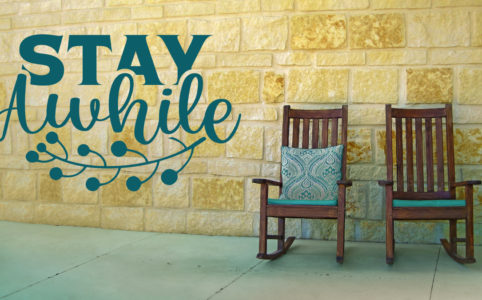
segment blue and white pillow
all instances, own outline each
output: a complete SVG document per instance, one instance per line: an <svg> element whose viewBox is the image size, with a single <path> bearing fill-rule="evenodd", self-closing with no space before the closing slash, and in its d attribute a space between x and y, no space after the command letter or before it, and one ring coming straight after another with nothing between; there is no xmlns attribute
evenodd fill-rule
<svg viewBox="0 0 482 300"><path fill-rule="evenodd" d="M307 149L286 147L282 146L281 156L282 193L279 199L302 200L338 200L338 187L336 182L342 178L341 168L342 164L343 148L342 144L337 146L319 149Z"/></svg>

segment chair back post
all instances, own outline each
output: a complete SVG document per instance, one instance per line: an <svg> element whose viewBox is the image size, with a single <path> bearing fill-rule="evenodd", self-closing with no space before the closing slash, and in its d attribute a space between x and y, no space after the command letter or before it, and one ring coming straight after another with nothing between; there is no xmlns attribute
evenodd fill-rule
<svg viewBox="0 0 482 300"><path fill-rule="evenodd" d="M452 108L452 104L445 104L446 122L446 129L447 149L447 153L448 175L448 186L451 198L455 199L455 189L454 185L455 181L455 169L454 154L453 131Z"/></svg>
<svg viewBox="0 0 482 300"><path fill-rule="evenodd" d="M392 109L390 104L387 104L386 107L386 154L387 176L387 180L389 181L393 181L393 159L392 138Z"/></svg>
<svg viewBox="0 0 482 300"><path fill-rule="evenodd" d="M347 157L347 136L348 116L348 106L343 104L342 109L342 140L343 148L342 169L342 180L346 180ZM335 142L331 145L334 146Z"/></svg>

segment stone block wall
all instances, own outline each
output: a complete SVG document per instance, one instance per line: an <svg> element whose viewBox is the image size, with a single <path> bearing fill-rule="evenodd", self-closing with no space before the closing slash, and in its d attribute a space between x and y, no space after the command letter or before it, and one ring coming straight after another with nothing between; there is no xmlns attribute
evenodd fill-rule
<svg viewBox="0 0 482 300"><path fill-rule="evenodd" d="M80 97L82 117L89 119L88 103L93 98L99 98L105 113L111 83L115 77L126 34L146 34L160 80L170 85L176 81L176 67L166 48L156 34L177 34L184 45L188 45L193 34L211 34L195 63L193 70L204 77L204 90L200 103L190 117L193 124L201 123L206 105L218 98L229 99L233 105L232 115L216 129L220 137L232 131L237 114L243 115L235 137L226 144L203 143L173 186L161 183L160 172L137 192L127 191L124 181L134 173L143 179L151 172L147 166L124 172L119 179L95 192L85 190L85 180L93 175L108 179L112 171L89 171L81 176L54 181L48 177L49 169L59 164L30 164L25 159L26 152L34 148L52 128L46 128L36 135L27 135L20 127L17 118L11 119L7 137L0 144L0 219L24 222L180 233L251 236L257 234L259 218L259 187L250 183L255 176L279 179L282 105L289 104L296 108L331 108L349 104L349 154L348 177L355 182L348 194L346 235L349 240L384 241L384 194L375 181L386 178L384 159L384 105L388 103L398 106L437 107L445 103L453 103L455 127L456 180L482 179L482 1L478 0L351 0L329 1L305 0L213 0L187 1L165 0L77 0L1 1L0 7L0 107L7 107L16 78L23 64L32 71L47 73L46 67L25 63L18 53L19 44L27 36L40 33L63 35L64 39L58 55L64 63L65 75L60 83L46 87L27 85L27 119L32 128L38 128L44 120L47 98L50 93L59 93L58 120L67 115L71 97ZM115 158L110 151L111 142L119 139L153 159L175 152L179 147L166 136L159 136L148 146L139 145L132 136L135 114L131 115L124 133L113 133L108 122L98 123L87 134L68 126L55 130L75 160L99 163L95 157L79 157L76 148L86 141L109 161L123 163L138 161L136 157ZM98 50L98 86L81 86L82 54L79 48L67 51L67 36L72 34L106 34L112 37L112 51ZM405 242L435 242L447 232L447 225L440 222L399 222L396 226L396 239ZM322 239L336 239L336 226L332 221L289 220L287 230L300 237ZM142 86L143 78L135 78L135 96L150 103L147 126L152 132L158 123L158 111L164 86ZM476 243L482 244L482 188L475 188ZM176 104L178 92L174 86L168 124L175 126L178 117ZM171 135L188 143L200 137L179 131ZM168 161L168 167L180 167L187 157Z"/></svg>

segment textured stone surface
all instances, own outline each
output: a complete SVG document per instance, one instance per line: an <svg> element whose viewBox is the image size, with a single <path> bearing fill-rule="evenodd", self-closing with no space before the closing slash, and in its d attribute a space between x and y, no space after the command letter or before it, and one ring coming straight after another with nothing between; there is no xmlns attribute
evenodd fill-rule
<svg viewBox="0 0 482 300"><path fill-rule="evenodd" d="M302 11L332 10L341 9L343 10L348 9L359 9L368 8L369 4L369 0L326 0L322 1L318 0L298 0L297 3L297 8Z"/></svg>
<svg viewBox="0 0 482 300"><path fill-rule="evenodd" d="M284 74L280 74L273 72L266 72L264 75L264 81L262 94L262 98L265 103L275 103L284 101L284 97L285 79Z"/></svg>
<svg viewBox="0 0 482 300"><path fill-rule="evenodd" d="M277 120L278 118L277 110L273 108L264 108L260 109L260 108L244 106L235 108L235 113L233 114L237 115L241 114L241 119L245 121L264 121L262 120L270 121Z"/></svg>
<svg viewBox="0 0 482 300"><path fill-rule="evenodd" d="M232 19L207 20L189 19L189 32L192 34L209 34L212 35L208 38L203 46L201 51L238 51L240 44L240 19L236 18Z"/></svg>
<svg viewBox="0 0 482 300"><path fill-rule="evenodd" d="M218 99L227 99L232 103L252 103L259 102L259 93L258 93L260 81L260 77L259 72L253 71L230 71L226 72L215 72L207 76L208 83L207 87L209 99L211 101Z"/></svg>
<svg viewBox="0 0 482 300"><path fill-rule="evenodd" d="M281 158L281 150L282 134L281 129L277 128L266 128L265 131L265 159L268 161L280 162Z"/></svg>
<svg viewBox="0 0 482 300"><path fill-rule="evenodd" d="M371 130L364 128L359 128L357 129L352 129L348 130L347 145L348 150L347 157L348 163L365 162L369 162L372 160L371 139Z"/></svg>
<svg viewBox="0 0 482 300"><path fill-rule="evenodd" d="M346 23L344 15L305 15L303 16L294 16L290 18L290 41L292 49L332 49L341 48L346 45Z"/></svg>
<svg viewBox="0 0 482 300"><path fill-rule="evenodd" d="M244 212L209 212L194 211L188 212L187 219L187 231L194 234L241 236L251 236L253 225L252 215Z"/></svg>
<svg viewBox="0 0 482 300"><path fill-rule="evenodd" d="M294 0L280 0L276 1L268 0L261 0L261 9L264 11L275 11L292 10L294 6Z"/></svg>
<svg viewBox="0 0 482 300"><path fill-rule="evenodd" d="M239 126L234 136L228 143L226 146L226 157L246 158L257 159L262 159L263 155L263 127Z"/></svg>
<svg viewBox="0 0 482 300"><path fill-rule="evenodd" d="M450 50L444 49L434 49L430 51L430 61L435 64L465 64L478 63L478 64L482 63L482 49L448 49Z"/></svg>
<svg viewBox="0 0 482 300"><path fill-rule="evenodd" d="M216 160L211 160L208 165L208 173L213 175L230 176L256 176L260 175L260 164L251 162L249 163L243 162L239 162L235 160L231 159L218 159Z"/></svg>
<svg viewBox="0 0 482 300"><path fill-rule="evenodd" d="M3 220L19 222L33 222L34 216L34 204L26 202L18 203L20 202L0 202L0 219Z"/></svg>
<svg viewBox="0 0 482 300"><path fill-rule="evenodd" d="M148 231L164 232L171 233L184 233L186 230L186 218L187 212L180 210L170 210L150 209L146 209L145 216L145 230Z"/></svg>
<svg viewBox="0 0 482 300"><path fill-rule="evenodd" d="M481 86L482 78L482 68L473 69L463 68L459 73L459 92L458 103L465 104L482 104L482 84Z"/></svg>
<svg viewBox="0 0 482 300"><path fill-rule="evenodd" d="M36 199L36 195L37 177L35 173L15 171L8 171L2 174L3 188L3 199L9 201L33 201Z"/></svg>
<svg viewBox="0 0 482 300"><path fill-rule="evenodd" d="M407 34L408 46L413 47L436 47L459 46L468 46L469 42L470 32L469 26L470 20L468 11L456 10L442 10L444 11L422 12L407 14Z"/></svg>
<svg viewBox="0 0 482 300"><path fill-rule="evenodd" d="M259 11L260 9L260 4L258 0L218 0L216 9L217 13L242 13Z"/></svg>
<svg viewBox="0 0 482 300"><path fill-rule="evenodd" d="M144 208L117 207L102 207L101 224L102 228L116 229L127 230L135 230L139 231L144 229Z"/></svg>
<svg viewBox="0 0 482 300"><path fill-rule="evenodd" d="M436 7L445 7L464 6L480 6L482 5L480 1L478 0L434 0L432 4Z"/></svg>
<svg viewBox="0 0 482 300"><path fill-rule="evenodd" d="M193 16L197 16L208 15L214 14L215 10L215 3L189 2L191 3L183 3L164 5L164 15L168 17Z"/></svg>
<svg viewBox="0 0 482 300"><path fill-rule="evenodd" d="M288 22L287 17L270 17L265 16L261 17L254 17L243 19L243 24L242 31L243 37L241 47L242 50L278 50L285 49L288 35Z"/></svg>
<svg viewBox="0 0 482 300"><path fill-rule="evenodd" d="M86 189L86 183L87 179L94 176L97 177L97 174L94 174L85 172L73 178L64 179L60 180L61 185L62 197L62 202L67 203L92 204L98 203L98 191L93 192Z"/></svg>
<svg viewBox="0 0 482 300"><path fill-rule="evenodd" d="M168 186L163 183L160 176L155 176L153 186L153 207L179 208L184 208L189 206L189 178L185 177L181 177L173 184Z"/></svg>
<svg viewBox="0 0 482 300"><path fill-rule="evenodd" d="M476 128L456 128L454 131L454 141L455 163L458 164L482 164L482 131L480 127Z"/></svg>
<svg viewBox="0 0 482 300"><path fill-rule="evenodd" d="M316 56L316 62L317 66L326 66L347 65L361 65L365 64L365 54L362 52L340 52L339 51L332 53L318 53Z"/></svg>
<svg viewBox="0 0 482 300"><path fill-rule="evenodd" d="M385 125L385 106L380 104L381 105L360 105L354 104L349 107L348 124L353 125Z"/></svg>
<svg viewBox="0 0 482 300"><path fill-rule="evenodd" d="M160 38L156 36L160 33L167 35L179 35L178 39L179 39L181 45L183 45L186 38L187 32L187 22L184 20L173 20L171 21L160 21L144 23L139 23L138 28L138 34L148 35L147 40L149 48L151 54L162 54L169 52Z"/></svg>
<svg viewBox="0 0 482 300"><path fill-rule="evenodd" d="M380 9L401 8L426 8L430 7L431 3L431 0L389 0L391 1L383 0L372 0L371 3L371 8L376 9Z"/></svg>
<svg viewBox="0 0 482 300"><path fill-rule="evenodd" d="M243 191L244 187L244 183L243 179L206 177L204 178L192 178L192 204L194 208L228 210L243 210L244 206L244 195Z"/></svg>
<svg viewBox="0 0 482 300"><path fill-rule="evenodd" d="M352 90L353 92L352 99L354 103L396 103L398 100L398 70L394 69L378 69L374 70L353 70L353 86Z"/></svg>
<svg viewBox="0 0 482 300"><path fill-rule="evenodd" d="M438 103L442 102L446 103L452 101L453 93L453 70L449 68L431 68L429 69L407 69L406 73L407 77L407 102L412 103Z"/></svg>
<svg viewBox="0 0 482 300"><path fill-rule="evenodd" d="M60 181L51 179L49 175L45 174L41 174L39 177L39 201L44 202L62 202L62 186Z"/></svg>
<svg viewBox="0 0 482 300"><path fill-rule="evenodd" d="M403 15L399 14L377 14L373 15L367 15L351 16L349 20L349 35L350 39L349 44L351 48L386 48L401 47L405 46L405 25Z"/></svg>
<svg viewBox="0 0 482 300"><path fill-rule="evenodd" d="M195 134L190 134L186 136L186 140L187 146L197 141L199 138L206 137L206 140L199 145L199 146L195 148L193 156L196 157L219 157L225 155L226 143L216 143L209 139L204 130L200 132ZM225 139L226 137L225 132L225 128L222 126L216 126L215 131L216 135L221 139Z"/></svg>
<svg viewBox="0 0 482 300"><path fill-rule="evenodd" d="M326 70L298 69L289 71L289 78L287 92L287 102L306 102L329 103L342 103L346 102L347 98L348 74L348 70Z"/></svg>
<svg viewBox="0 0 482 300"><path fill-rule="evenodd" d="M275 60L279 65L288 66L307 66L312 64L313 58L313 54L304 52L300 51L294 52L289 51L291 52L287 52L277 53L275 55Z"/></svg>
<svg viewBox="0 0 482 300"><path fill-rule="evenodd" d="M138 191L134 192L127 189L126 184L127 179L133 175L121 175L111 183L101 188L100 193L101 201L104 206L150 206L152 202L152 181L148 181L142 185ZM111 179L113 174L109 176L107 175L102 176L100 181L105 182ZM142 181L144 176L139 176Z"/></svg>
<svg viewBox="0 0 482 300"><path fill-rule="evenodd" d="M302 233L304 238L320 239L327 240L336 240L337 234L337 224L335 220L321 219L307 219L302 221ZM345 240L355 240L354 225L351 219L345 219Z"/></svg>
<svg viewBox="0 0 482 300"><path fill-rule="evenodd" d="M367 213L367 186L365 182L354 181L352 187L347 189L346 202L346 216L350 218L365 218Z"/></svg>
<svg viewBox="0 0 482 300"><path fill-rule="evenodd" d="M471 39L471 45L474 46L482 46L482 12L480 11L476 11L474 12L473 13L472 30Z"/></svg>
<svg viewBox="0 0 482 300"><path fill-rule="evenodd" d="M272 65L272 58L271 54L223 54L218 56L217 61L217 65L221 67L267 67Z"/></svg>
<svg viewBox="0 0 482 300"><path fill-rule="evenodd" d="M42 223L56 225L78 226L97 227L99 226L99 220L100 210L98 206L94 205L82 205L60 204L40 204L35 209L35 217L34 221L37 223Z"/></svg>
<svg viewBox="0 0 482 300"><path fill-rule="evenodd" d="M427 61L427 54L425 50L375 50L367 52L367 64L372 65L408 65L425 64Z"/></svg>

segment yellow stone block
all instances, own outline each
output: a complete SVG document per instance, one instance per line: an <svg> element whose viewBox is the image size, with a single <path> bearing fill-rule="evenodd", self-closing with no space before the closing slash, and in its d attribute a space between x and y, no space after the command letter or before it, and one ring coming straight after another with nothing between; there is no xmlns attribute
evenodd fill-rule
<svg viewBox="0 0 482 300"><path fill-rule="evenodd" d="M132 18L135 19L145 19L158 18L163 16L163 7L161 6L140 6L138 7L132 7Z"/></svg>
<svg viewBox="0 0 482 300"><path fill-rule="evenodd" d="M93 227L99 227L100 213L100 208L96 205L83 205L61 204L41 204L36 207L34 221L37 223L56 225L76 226Z"/></svg>
<svg viewBox="0 0 482 300"><path fill-rule="evenodd" d="M431 63L436 64L467 64L474 63L478 64L482 63L482 49L432 49L430 52L430 59Z"/></svg>
<svg viewBox="0 0 482 300"><path fill-rule="evenodd" d="M465 104L482 104L482 69L473 69L465 68L460 71L459 76L459 94L458 103Z"/></svg>
<svg viewBox="0 0 482 300"><path fill-rule="evenodd" d="M152 202L152 181L150 180L141 185L140 189L134 192L127 189L126 184L126 180L131 176L138 176L142 180L149 175L147 174L144 176L137 174L136 175L131 174L127 175L120 175L111 183L100 188L100 195L103 206L150 206ZM100 181L102 182L106 182L114 176L115 172L113 170L111 174L101 176Z"/></svg>
<svg viewBox="0 0 482 300"><path fill-rule="evenodd" d="M385 125L385 105L358 105L354 104L349 106L348 124L353 125Z"/></svg>
<svg viewBox="0 0 482 300"><path fill-rule="evenodd" d="M216 7L214 3L206 3L190 2L188 3L169 4L164 6L164 12L165 16L170 17L190 16L215 15L215 7Z"/></svg>
<svg viewBox="0 0 482 300"><path fill-rule="evenodd" d="M353 85L352 91L353 91L352 97L353 103L397 103L398 99L398 69L371 69L369 70L354 70L352 83Z"/></svg>
<svg viewBox="0 0 482 300"><path fill-rule="evenodd" d="M453 70L450 68L425 68L421 69L407 69L407 103L437 103L444 102L442 103L452 102L453 92Z"/></svg>
<svg viewBox="0 0 482 300"><path fill-rule="evenodd" d="M213 101L217 99L228 99L232 104L243 103L252 103L259 102L259 92L260 76L258 71L229 71L227 72L215 72L208 75L207 86L209 101Z"/></svg>
<svg viewBox="0 0 482 300"><path fill-rule="evenodd" d="M476 11L471 15L473 15L472 24L471 45L474 46L482 46L482 12L480 11Z"/></svg>
<svg viewBox="0 0 482 300"><path fill-rule="evenodd" d="M102 207L101 224L102 228L116 229L127 230L133 230L140 231L144 229L144 208L117 207Z"/></svg>
<svg viewBox="0 0 482 300"><path fill-rule="evenodd" d="M89 131L79 131L75 129L72 130L72 153L78 155L78 147L82 144L88 144L89 148L93 150L102 154L106 154L111 151L107 149L107 123L98 123ZM93 154L92 157L96 157Z"/></svg>
<svg viewBox="0 0 482 300"><path fill-rule="evenodd" d="M83 173L73 178L65 178L60 180L62 187L62 199L64 203L92 204L97 204L99 191L94 192L87 190L86 185L87 178L94 177L98 178L98 174L87 173Z"/></svg>
<svg viewBox="0 0 482 300"><path fill-rule="evenodd" d="M64 10L73 9L94 8L102 7L104 5L104 1L102 0L64 0L66 1L62 1L62 9Z"/></svg>
<svg viewBox="0 0 482 300"><path fill-rule="evenodd" d="M266 103L273 103L284 102L284 95L285 79L284 74L280 74L273 72L266 72L264 75L264 81L262 95L263 101Z"/></svg>
<svg viewBox="0 0 482 300"><path fill-rule="evenodd" d="M454 144L455 160L455 164L474 164L478 165L482 164L482 131L479 126L478 128L459 128L455 129L454 134Z"/></svg>
<svg viewBox="0 0 482 300"><path fill-rule="evenodd" d="M57 25L61 24L61 18L60 14L54 14L48 14L26 15L22 15L16 16L12 18L12 22L13 28L18 28L39 27Z"/></svg>
<svg viewBox="0 0 482 300"><path fill-rule="evenodd" d="M195 142L202 137L206 137L206 140L199 145L199 146L195 148L193 156L196 157L217 157L224 156L226 147L226 143L216 143L209 139L206 135L204 129L200 132L195 134L187 134L186 139L186 145L190 145ZM216 126L215 129L216 134L221 140L226 138L225 130L225 126Z"/></svg>
<svg viewBox="0 0 482 300"><path fill-rule="evenodd" d="M106 0L106 6L112 6L135 5L140 4L144 1L142 0Z"/></svg>
<svg viewBox="0 0 482 300"><path fill-rule="evenodd" d="M435 8L436 7L440 7L467 6L481 6L482 4L480 1L481 0L434 0L433 4Z"/></svg>
<svg viewBox="0 0 482 300"><path fill-rule="evenodd" d="M256 176L260 175L260 163L250 163L242 162L232 159L217 159L209 161L208 166L208 173L213 175L230 176Z"/></svg>
<svg viewBox="0 0 482 300"><path fill-rule="evenodd" d="M347 146L347 159L348 163L365 162L371 162L372 160L371 134L371 130L366 128L348 129Z"/></svg>
<svg viewBox="0 0 482 300"><path fill-rule="evenodd" d="M369 4L368 0L322 0L324 1L316 0L297 0L297 9L303 11L331 10L344 9L361 9L368 8Z"/></svg>
<svg viewBox="0 0 482 300"><path fill-rule="evenodd" d="M240 43L240 19L236 18L231 19L207 20L189 19L189 32L192 34L207 34L211 35L206 41L201 50L201 52L206 51L238 51Z"/></svg>
<svg viewBox="0 0 482 300"><path fill-rule="evenodd" d="M128 122L125 126L122 132L114 132L110 126L108 129L108 136L109 140L108 147L108 153L112 153L110 148L112 144L117 141L121 141L125 143L127 148L143 153L145 156L147 153L147 146L139 143L136 139L134 134L134 130L135 126L134 124ZM128 151L125 155L125 157L139 157L139 155ZM146 133L143 134L148 138L149 138Z"/></svg>
<svg viewBox="0 0 482 300"><path fill-rule="evenodd" d="M294 16L290 18L290 33L291 49L331 49L342 48L346 46L346 23L344 15L305 15L303 16Z"/></svg>
<svg viewBox="0 0 482 300"><path fill-rule="evenodd" d="M146 209L145 220L145 230L150 231L170 233L186 233L186 212L181 210L168 210L152 209L148 208L150 209Z"/></svg>
<svg viewBox="0 0 482 300"><path fill-rule="evenodd" d="M473 124L482 124L482 106L478 105L461 105L456 108L458 109L453 110L453 119L456 124L462 124L466 123Z"/></svg>
<svg viewBox="0 0 482 300"><path fill-rule="evenodd" d="M171 185L165 185L161 180L160 176L156 175L153 180L154 180L153 197L153 203L154 207L179 208L184 208L189 206L189 178L185 177L179 177L175 183Z"/></svg>
<svg viewBox="0 0 482 300"><path fill-rule="evenodd" d="M327 69L318 70L310 69L297 69L289 71L289 78L287 91L288 95L287 100L289 102L299 102L334 103L345 103L347 99L348 75L348 70L336 69L327 70Z"/></svg>
<svg viewBox="0 0 482 300"><path fill-rule="evenodd" d="M251 214L242 212L205 212L194 211L188 212L187 219L187 232L193 234L216 235L241 236L251 236L253 227L252 216Z"/></svg>
<svg viewBox="0 0 482 300"><path fill-rule="evenodd" d="M136 76L135 85L134 83L135 87L134 99L141 99L145 101L150 107L152 106L156 106L158 102L158 97L160 94L158 87L159 86L153 85L144 85L144 77L142 76Z"/></svg>
<svg viewBox="0 0 482 300"><path fill-rule="evenodd" d="M226 156L229 157L244 158L259 159L263 159L263 127L245 126L241 125L238 128L232 139L227 143L226 148Z"/></svg>
<svg viewBox="0 0 482 300"><path fill-rule="evenodd" d="M33 221L34 215L34 203L4 202L0 202L0 220L12 221L19 222L25 222L29 223Z"/></svg>
<svg viewBox="0 0 482 300"><path fill-rule="evenodd" d="M187 21L183 20L174 20L170 21L160 21L145 23L138 23L138 29L137 34L141 34L148 35L147 40L149 48L151 55L158 54L164 54L169 53L164 43L161 38L156 35L162 34L167 35L178 35L178 39L181 45L184 45L186 39L187 33Z"/></svg>
<svg viewBox="0 0 482 300"><path fill-rule="evenodd" d="M284 66L307 66L312 65L313 57L312 53L308 53L303 51L299 51L295 52L289 52L275 53L275 59L278 64Z"/></svg>
<svg viewBox="0 0 482 300"><path fill-rule="evenodd" d="M272 58L271 54L220 54L218 56L217 65L221 67L245 67L243 66L252 67L264 67L262 66L268 67L272 65Z"/></svg>
<svg viewBox="0 0 482 300"><path fill-rule="evenodd" d="M338 52L334 53L318 53L316 57L317 66L326 66L347 65L361 65L365 64L365 54L362 52Z"/></svg>
<svg viewBox="0 0 482 300"><path fill-rule="evenodd" d="M234 210L244 210L244 180L232 178L202 177L204 178L192 178L192 205L194 208L203 209Z"/></svg>
<svg viewBox="0 0 482 300"><path fill-rule="evenodd" d="M261 9L264 11L280 11L293 10L294 5L294 0L279 0L275 1L269 0L261 0Z"/></svg>
<svg viewBox="0 0 482 300"><path fill-rule="evenodd" d="M427 64L427 54L425 50L373 50L367 52L367 65L404 65Z"/></svg>
<svg viewBox="0 0 482 300"><path fill-rule="evenodd" d="M217 4L216 9L218 14L225 14L234 13L236 14L248 12L253 12L260 11L260 4L258 0L217 0Z"/></svg>
<svg viewBox="0 0 482 300"><path fill-rule="evenodd" d="M53 180L49 175L45 174L39 174L39 201L44 202L52 202L50 203L62 202L62 186L60 180ZM63 180L68 180L67 178Z"/></svg>
<svg viewBox="0 0 482 300"><path fill-rule="evenodd" d="M122 20L130 19L131 15L131 10L128 8L107 8L109 9L104 9L102 12L102 19L107 21L111 21Z"/></svg>
<svg viewBox="0 0 482 300"><path fill-rule="evenodd" d="M282 133L280 128L274 128L266 127L265 130L265 134L266 138L265 143L265 160L269 161L280 162L281 160L281 151Z"/></svg>
<svg viewBox="0 0 482 300"><path fill-rule="evenodd" d="M237 115L241 114L241 119L245 121L251 120L260 121L266 120L267 121L272 121L277 120L277 110L273 108L265 108L247 107L241 106L235 108L235 113L233 114Z"/></svg>
<svg viewBox="0 0 482 300"><path fill-rule="evenodd" d="M102 10L96 9L87 9L89 10L84 10L66 11L62 12L61 19L62 23L65 24L77 24L85 22L92 22L92 23L101 21L103 18Z"/></svg>
<svg viewBox="0 0 482 300"><path fill-rule="evenodd" d="M11 20L9 19L4 18L0 19L0 29L2 30L6 30L11 28Z"/></svg>
<svg viewBox="0 0 482 300"><path fill-rule="evenodd" d="M470 30L469 24L470 20L469 12L460 10L444 10L442 11L420 12L407 14L407 36L408 46L413 47L437 47L460 46L469 46Z"/></svg>
<svg viewBox="0 0 482 300"><path fill-rule="evenodd" d="M349 20L349 26L350 48L388 48L401 47L405 46L405 26L403 14L394 14L383 14L365 15L351 16Z"/></svg>
<svg viewBox="0 0 482 300"><path fill-rule="evenodd" d="M287 17L273 17L263 16L261 17L254 17L243 19L243 24L242 28L243 36L241 47L242 50L281 50L286 48L286 43L288 36L288 22Z"/></svg>
<svg viewBox="0 0 482 300"><path fill-rule="evenodd" d="M111 41L111 50L104 47L101 47L100 51L101 55L107 55L105 56L114 55L120 55L123 51L126 40L125 35L133 35L137 34L137 27L135 23L113 23L115 24L104 25L101 30L103 35L110 35Z"/></svg>
<svg viewBox="0 0 482 300"><path fill-rule="evenodd" d="M431 0L376 0L372 0L371 3L371 8L374 9L381 9L402 8L429 8L431 5Z"/></svg>

